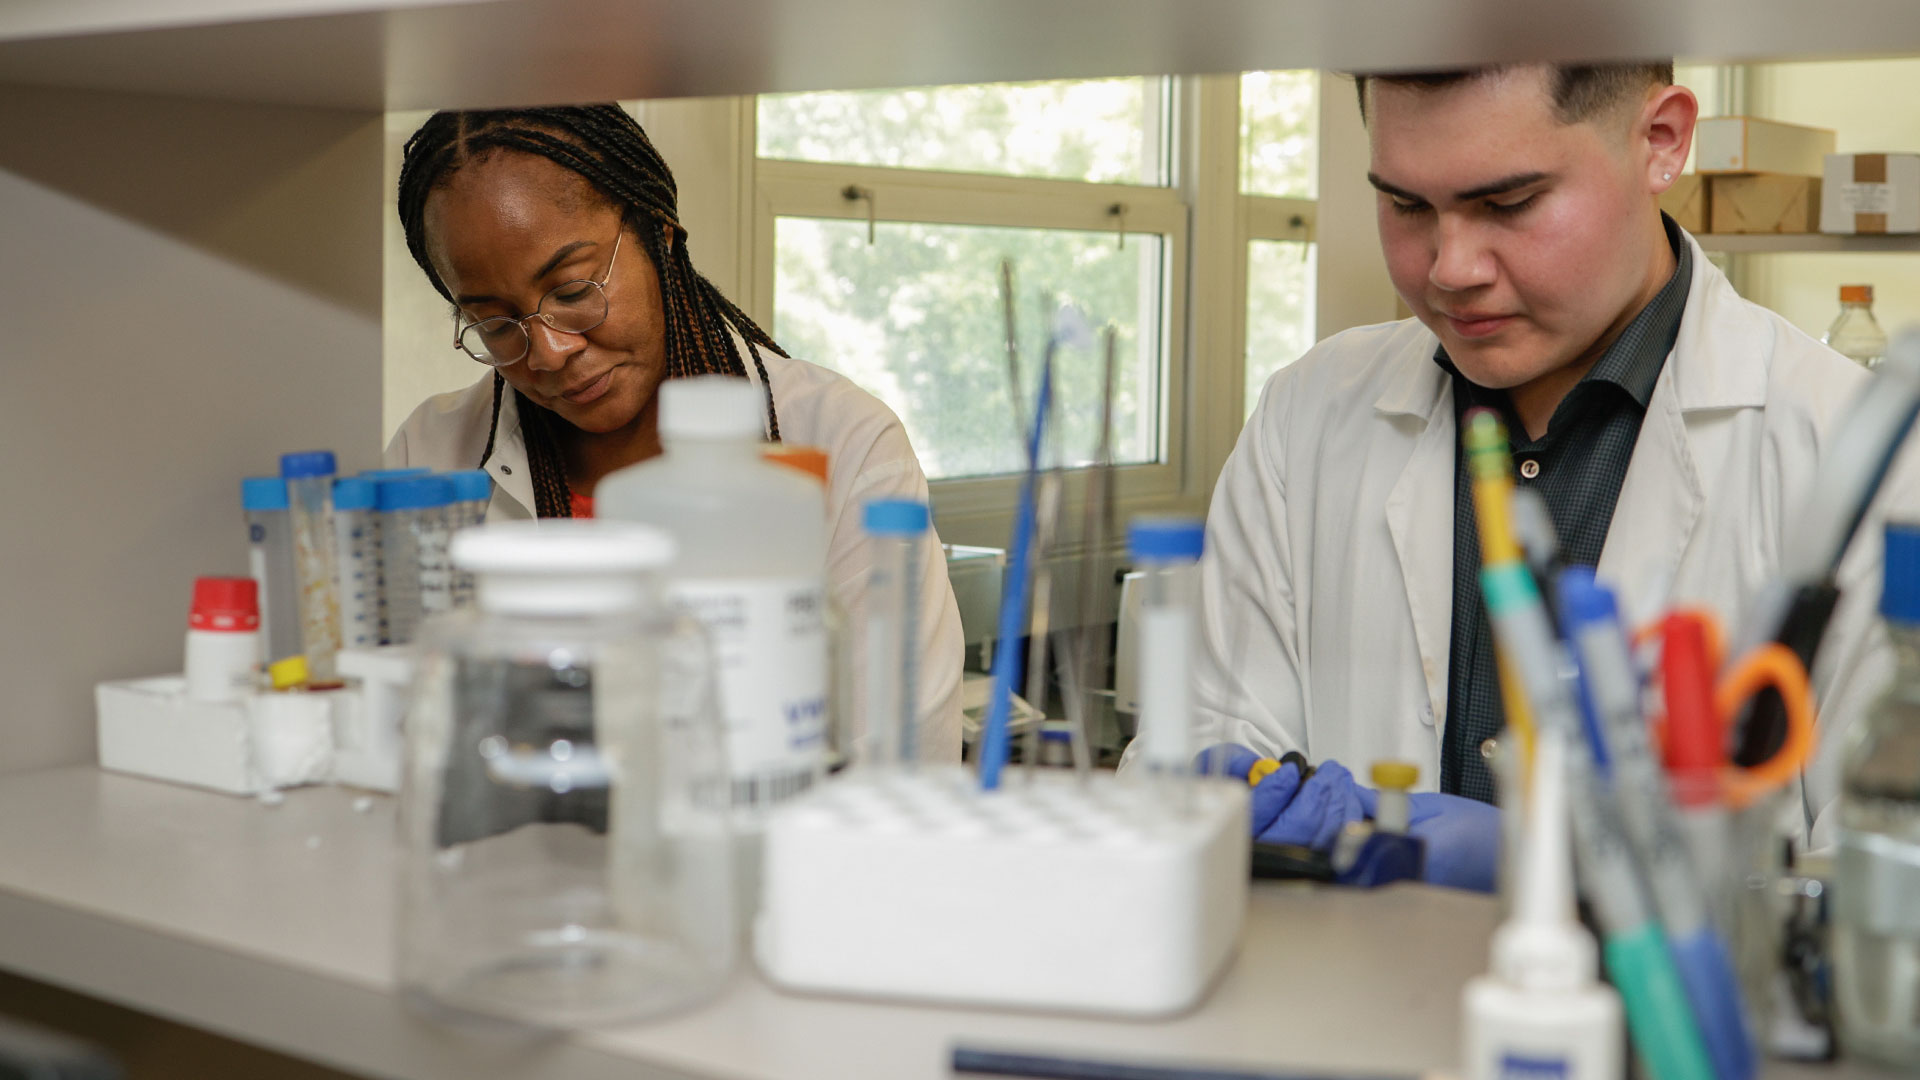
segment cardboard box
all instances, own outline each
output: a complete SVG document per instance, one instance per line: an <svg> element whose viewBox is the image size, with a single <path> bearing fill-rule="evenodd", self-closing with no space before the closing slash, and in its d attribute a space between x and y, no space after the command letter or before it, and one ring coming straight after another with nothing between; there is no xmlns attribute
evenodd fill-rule
<svg viewBox="0 0 1920 1080"><path fill-rule="evenodd" d="M1822 181L1819 177L1765 175L1713 176L1710 183L1711 232L1717 234L1767 234L1812 233L1818 231Z"/></svg>
<svg viewBox="0 0 1920 1080"><path fill-rule="evenodd" d="M1686 231L1696 234L1708 232L1711 224L1709 193L1711 189L1705 178L1695 173L1688 173L1678 176L1659 200L1661 209L1670 216Z"/></svg>
<svg viewBox="0 0 1920 1080"><path fill-rule="evenodd" d="M1920 153L1858 153L1854 154L1831 154L1826 157L1821 206L1821 231L1840 234L1885 234L1920 233Z"/></svg>
<svg viewBox="0 0 1920 1080"><path fill-rule="evenodd" d="M1762 173L1818 177L1823 175L1825 156L1836 151L1836 136L1832 130L1788 124L1751 117L1736 116L1699 119L1694 136L1695 170L1701 174Z"/></svg>

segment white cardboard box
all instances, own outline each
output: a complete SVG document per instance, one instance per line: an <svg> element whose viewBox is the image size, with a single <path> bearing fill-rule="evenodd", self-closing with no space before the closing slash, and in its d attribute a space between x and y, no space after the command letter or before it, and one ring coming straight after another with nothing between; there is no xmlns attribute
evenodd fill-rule
<svg viewBox="0 0 1920 1080"><path fill-rule="evenodd" d="M1838 234L1887 234L1920 233L1920 153L1857 153L1826 155L1819 228L1822 232Z"/></svg>
<svg viewBox="0 0 1920 1080"><path fill-rule="evenodd" d="M1695 171L1702 174L1727 173L1769 173L1818 177L1823 174L1824 158L1836 149L1836 136L1832 130L1783 123L1753 117L1733 116L1699 119L1694 135Z"/></svg>

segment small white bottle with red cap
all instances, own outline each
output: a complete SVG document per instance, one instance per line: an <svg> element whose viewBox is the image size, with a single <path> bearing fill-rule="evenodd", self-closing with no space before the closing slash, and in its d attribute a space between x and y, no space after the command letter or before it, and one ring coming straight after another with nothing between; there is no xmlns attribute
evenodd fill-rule
<svg viewBox="0 0 1920 1080"><path fill-rule="evenodd" d="M200 577L195 582L185 647L185 675L187 696L195 701L222 702L240 700L252 685L254 666L258 658L260 619L257 582L250 577Z"/></svg>

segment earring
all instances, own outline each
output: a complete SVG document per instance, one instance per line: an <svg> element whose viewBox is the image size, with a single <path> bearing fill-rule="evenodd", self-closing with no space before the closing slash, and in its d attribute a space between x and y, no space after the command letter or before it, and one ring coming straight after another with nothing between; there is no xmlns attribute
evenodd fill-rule
<svg viewBox="0 0 1920 1080"><path fill-rule="evenodd" d="M1673 179L1673 175L1671 172L1663 173L1663 181L1670 181Z"/></svg>

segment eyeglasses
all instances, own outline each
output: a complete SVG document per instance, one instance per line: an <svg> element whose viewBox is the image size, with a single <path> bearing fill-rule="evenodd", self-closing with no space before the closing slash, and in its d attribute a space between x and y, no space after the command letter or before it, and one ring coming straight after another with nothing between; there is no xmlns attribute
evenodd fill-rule
<svg viewBox="0 0 1920 1080"><path fill-rule="evenodd" d="M457 311L455 345L477 361L492 367L504 367L516 363L528 354L532 342L525 324L537 318L553 330L581 335L606 321L609 308L604 286L610 279L623 235L618 233L606 271L600 280L576 279L557 285L543 296L534 313L523 318L499 316L482 319L461 327Z"/></svg>

